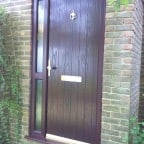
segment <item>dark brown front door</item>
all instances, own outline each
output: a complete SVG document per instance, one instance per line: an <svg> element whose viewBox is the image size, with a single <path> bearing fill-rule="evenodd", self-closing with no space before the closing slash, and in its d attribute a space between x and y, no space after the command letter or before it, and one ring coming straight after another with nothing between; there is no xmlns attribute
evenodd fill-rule
<svg viewBox="0 0 144 144"><path fill-rule="evenodd" d="M104 16L104 12L105 0L50 0L49 29L49 59L48 76L48 97L47 120L47 133L50 134L80 141L93 144L99 144L100 139L101 99L102 71L103 55Z"/></svg>

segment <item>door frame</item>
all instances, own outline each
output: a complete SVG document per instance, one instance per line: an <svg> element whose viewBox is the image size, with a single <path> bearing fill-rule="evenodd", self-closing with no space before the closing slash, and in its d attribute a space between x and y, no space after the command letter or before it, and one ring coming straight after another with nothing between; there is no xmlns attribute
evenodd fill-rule
<svg viewBox="0 0 144 144"><path fill-rule="evenodd" d="M61 144L58 142L53 142L50 140L46 140L45 135L46 137L47 121L47 99L48 92L47 87L48 89L48 83L47 78L48 80L47 70L46 68L48 64L49 54L49 37L50 9L50 0L44 0L45 4L45 8L44 16L45 14L44 25L44 31L43 36L44 34L43 55L43 69L42 73L37 73L35 72L36 68L36 56L37 38L38 12L38 1L40 0L33 0L32 3L32 34L31 32L32 38L31 36L32 44L32 52L31 65L32 63L31 72L31 86L30 107L29 134L29 138L43 143L56 144ZM99 55L98 62L98 71L97 80L98 78L97 84L98 82L97 89L97 99L96 104L98 108L96 114L97 112L97 124L96 129L98 133L97 132L96 144L100 144L101 140L101 126L102 106L102 88L103 64L104 50L104 46L105 22L106 2L106 0L99 0L101 3L101 9L100 7L101 13L101 20L100 22L101 28L100 30L101 32L99 36L99 42L98 57ZM36 131L34 127L35 121L35 103L36 99L35 95L36 84L35 86L35 81L38 77L39 78L43 80L42 89L43 93L42 94L42 113L41 118L42 116L41 127L41 131Z"/></svg>

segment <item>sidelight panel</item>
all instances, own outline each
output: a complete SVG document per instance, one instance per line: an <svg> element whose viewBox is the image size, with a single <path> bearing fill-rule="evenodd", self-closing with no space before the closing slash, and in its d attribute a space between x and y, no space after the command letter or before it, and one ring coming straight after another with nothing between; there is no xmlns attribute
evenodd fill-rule
<svg viewBox="0 0 144 144"><path fill-rule="evenodd" d="M42 80L36 80L36 99L35 114L35 130L40 131L41 131L41 126L42 116L41 118L42 114Z"/></svg>
<svg viewBox="0 0 144 144"><path fill-rule="evenodd" d="M37 32L37 72L42 72L43 62L43 39L44 25L44 0L40 0L38 3L38 23L37 27L38 25Z"/></svg>

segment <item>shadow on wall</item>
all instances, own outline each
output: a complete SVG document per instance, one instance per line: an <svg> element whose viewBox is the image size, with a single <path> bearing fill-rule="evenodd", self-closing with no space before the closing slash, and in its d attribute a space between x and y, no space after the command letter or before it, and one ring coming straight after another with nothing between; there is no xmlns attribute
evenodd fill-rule
<svg viewBox="0 0 144 144"><path fill-rule="evenodd" d="M141 61L141 68L140 83L140 92L139 107L139 121L144 121L144 15L143 18L143 39L142 46Z"/></svg>

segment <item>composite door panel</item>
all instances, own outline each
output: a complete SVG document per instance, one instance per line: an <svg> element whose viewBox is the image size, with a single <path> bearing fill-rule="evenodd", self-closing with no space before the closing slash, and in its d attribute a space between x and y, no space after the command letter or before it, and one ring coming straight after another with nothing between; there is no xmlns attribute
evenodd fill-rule
<svg viewBox="0 0 144 144"><path fill-rule="evenodd" d="M98 87L102 83L98 81L98 77L102 75L99 72L99 61L100 57L99 53L100 49L101 23L101 10L102 4L101 0L50 0L50 13L49 20L50 18L49 31L49 50L48 87L48 98L47 121L47 133L59 136L81 141L93 144L95 144L98 136L99 138L98 124L99 126L100 111L98 95ZM64 77L66 76L71 76L69 77ZM70 77L72 76L77 76L75 77Z"/></svg>

